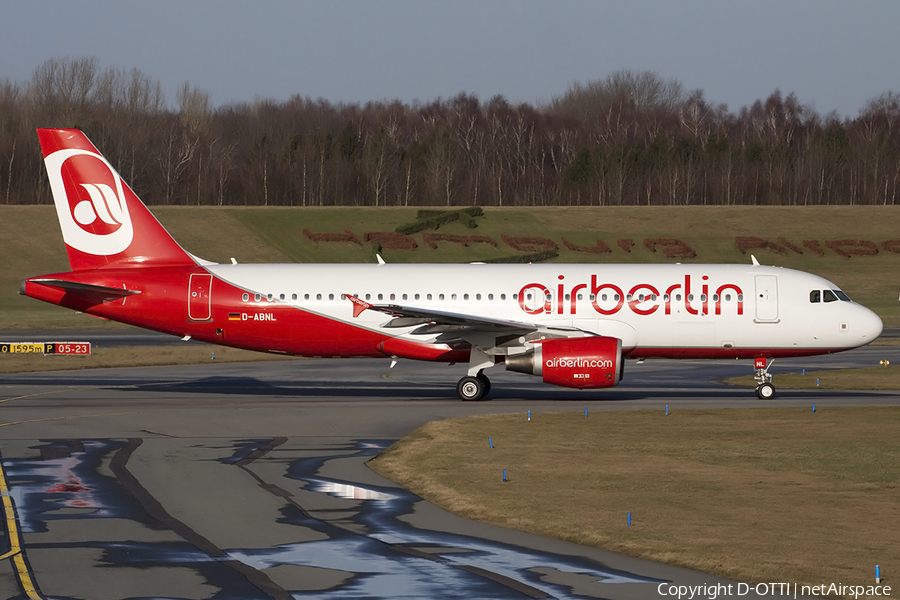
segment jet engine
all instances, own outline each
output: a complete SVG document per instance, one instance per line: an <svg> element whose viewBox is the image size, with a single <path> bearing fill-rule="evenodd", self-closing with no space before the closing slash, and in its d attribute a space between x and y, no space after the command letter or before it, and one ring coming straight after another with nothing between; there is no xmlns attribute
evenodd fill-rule
<svg viewBox="0 0 900 600"><path fill-rule="evenodd" d="M580 388L598 388L613 387L619 383L623 372L622 341L618 338L599 336L579 338L558 338L545 340L535 345L534 349L518 354L508 355L505 360L506 370L541 376L544 382L565 387Z"/></svg>

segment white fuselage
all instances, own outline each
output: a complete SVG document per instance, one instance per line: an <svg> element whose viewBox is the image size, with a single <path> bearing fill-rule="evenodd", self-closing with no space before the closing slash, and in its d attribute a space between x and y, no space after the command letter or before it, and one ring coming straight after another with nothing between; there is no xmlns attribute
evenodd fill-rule
<svg viewBox="0 0 900 600"><path fill-rule="evenodd" d="M354 318L351 304L343 295L354 295L376 305L396 305L497 320L532 323L551 328L575 328L585 332L621 338L624 352L637 356L730 356L737 349L772 350L772 355L811 354L855 347L871 342L881 333L882 323L876 314L859 304L838 299L824 302L824 296L839 290L832 282L812 274L783 268L743 265L575 265L571 264L509 265L475 264L451 265L415 265L395 264L361 265L330 264L326 265L216 265L207 267L214 275L252 293L248 303L254 303L253 294L337 321L421 342L431 341L426 337L409 334L415 327L383 329L388 317L368 310ZM818 302L811 302L811 293L818 291ZM683 353L680 349L710 351Z"/></svg>

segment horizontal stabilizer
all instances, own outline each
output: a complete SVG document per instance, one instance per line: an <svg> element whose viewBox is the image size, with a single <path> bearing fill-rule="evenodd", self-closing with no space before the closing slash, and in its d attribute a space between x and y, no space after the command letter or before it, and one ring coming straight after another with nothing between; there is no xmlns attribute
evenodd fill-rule
<svg viewBox="0 0 900 600"><path fill-rule="evenodd" d="M89 284L57 279L31 279L26 281L59 288L69 291L85 292L100 295L109 298L120 298L142 293L140 291Z"/></svg>

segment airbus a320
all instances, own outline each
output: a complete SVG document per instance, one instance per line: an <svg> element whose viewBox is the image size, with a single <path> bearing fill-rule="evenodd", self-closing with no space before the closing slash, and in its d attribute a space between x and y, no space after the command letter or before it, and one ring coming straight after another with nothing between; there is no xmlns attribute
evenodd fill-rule
<svg viewBox="0 0 900 600"><path fill-rule="evenodd" d="M519 264L219 264L203 260L180 247L82 132L74 129L38 129L38 133L71 271L24 279L21 294L103 318L183 337L250 350L300 356L398 358L468 364L467 374L458 381L457 394L463 400L481 400L492 388L485 371L502 364L508 370L541 377L544 382L570 388L595 389L616 386L623 377L625 358L755 359L756 394L770 399L775 392L768 369L770 359L832 353L865 345L880 336L883 323L875 313L851 300L832 282L807 272L758 265L676 264L653 265Z"/></svg>

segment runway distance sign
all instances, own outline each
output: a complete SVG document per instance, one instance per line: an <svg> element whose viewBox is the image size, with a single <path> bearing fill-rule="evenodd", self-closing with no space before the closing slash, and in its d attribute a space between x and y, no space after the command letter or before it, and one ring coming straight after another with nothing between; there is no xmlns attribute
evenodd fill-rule
<svg viewBox="0 0 900 600"><path fill-rule="evenodd" d="M91 346L90 342L50 342L44 344L45 348L45 354L72 355L87 355L91 354Z"/></svg>
<svg viewBox="0 0 900 600"><path fill-rule="evenodd" d="M91 342L0 342L0 354L37 353L55 355L91 355Z"/></svg>
<svg viewBox="0 0 900 600"><path fill-rule="evenodd" d="M44 353L44 343L26 342L28 343L4 343L0 344L0 353Z"/></svg>

